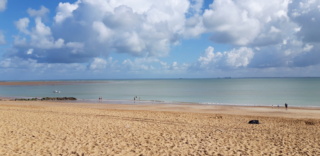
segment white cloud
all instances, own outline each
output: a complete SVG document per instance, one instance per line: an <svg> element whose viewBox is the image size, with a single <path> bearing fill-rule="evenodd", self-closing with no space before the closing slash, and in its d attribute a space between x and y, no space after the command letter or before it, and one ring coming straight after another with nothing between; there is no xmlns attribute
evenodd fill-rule
<svg viewBox="0 0 320 156"><path fill-rule="evenodd" d="M142 58L137 58L133 60L129 59L124 60L122 63L123 68L128 71L137 72L146 71L150 71L155 69L155 64L159 63L159 60L155 58L152 58L144 57Z"/></svg>
<svg viewBox="0 0 320 156"><path fill-rule="evenodd" d="M205 51L204 55L199 58L198 61L200 62L201 66L205 66L209 64L210 62L214 61L215 56L216 56L214 53L214 48L210 46L205 50ZM218 55L221 53L216 54Z"/></svg>
<svg viewBox="0 0 320 156"><path fill-rule="evenodd" d="M28 48L27 55L31 55L33 53L33 49L29 49Z"/></svg>
<svg viewBox="0 0 320 156"><path fill-rule="evenodd" d="M300 1L294 1L289 5L289 9L288 14L292 20L298 24L300 29L299 28L298 34L301 39L306 42L320 42L320 34L319 30L320 22L320 11L319 7L320 5L320 1L316 0L302 0Z"/></svg>
<svg viewBox="0 0 320 156"><path fill-rule="evenodd" d="M191 4L190 5L190 11L189 11L191 15L196 14L201 14L202 12L202 11L204 0L190 0Z"/></svg>
<svg viewBox="0 0 320 156"><path fill-rule="evenodd" d="M19 31L24 32L22 33L28 34L29 33L28 28L30 21L28 18L23 18L19 19L19 20L15 22L15 24Z"/></svg>
<svg viewBox="0 0 320 156"><path fill-rule="evenodd" d="M91 72L87 73L87 69L85 65L77 63L62 64L58 63L53 64L47 63L40 63L33 59L24 59L16 57L10 57L12 58L8 58L1 60L0 61L0 72L2 76L0 77L3 79L8 79L12 80L17 79L41 79L64 78L76 78L79 73L83 78L87 74L91 74Z"/></svg>
<svg viewBox="0 0 320 156"><path fill-rule="evenodd" d="M123 42L119 42L115 43L115 46L120 50L118 50L120 53L123 48L124 52L127 50L131 51L132 54L137 55L141 55L143 51L146 47L144 40L136 33L126 33L124 34L123 34L122 38L125 39Z"/></svg>
<svg viewBox="0 0 320 156"><path fill-rule="evenodd" d="M113 33L111 29L109 29L106 25L105 26L103 22L99 21L95 21L92 26L95 31L97 32L98 36L98 41L102 43L106 42L109 39L110 40L113 34L111 33Z"/></svg>
<svg viewBox="0 0 320 156"><path fill-rule="evenodd" d="M239 67L247 67L254 55L253 50L249 48L245 47L242 47L238 49L234 49L229 52L226 53L227 57L227 63L229 66L238 68Z"/></svg>
<svg viewBox="0 0 320 156"><path fill-rule="evenodd" d="M33 9L29 8L27 11L29 15L29 16L34 17L45 17L46 14L49 13L49 9L43 6L40 6L42 7L38 10Z"/></svg>
<svg viewBox="0 0 320 156"><path fill-rule="evenodd" d="M82 62L85 60L84 57L89 57L86 59L90 59L89 55L84 53L84 44L81 42L71 41L73 42L67 42L62 38L56 38L54 33L52 31L51 27L47 25L43 22L42 17L47 13L46 9L42 8L39 10L35 10L29 9L30 17L32 14L31 22L29 18L22 18L15 22L17 29L23 33L18 36L14 36L14 47L10 51L9 57L18 57L28 59L32 59L44 63L50 63L54 62L63 63ZM82 57L75 57L80 56ZM32 51L29 50L32 49Z"/></svg>
<svg viewBox="0 0 320 156"><path fill-rule="evenodd" d="M93 62L89 65L89 69L92 70L102 70L106 68L107 62L107 61L101 58L94 58Z"/></svg>
<svg viewBox="0 0 320 156"><path fill-rule="evenodd" d="M55 21L57 24L61 23L66 19L73 16L72 14L74 10L76 10L78 8L78 4L80 1L75 2L77 3L71 4L67 2L65 3L60 2L57 8L57 13L55 17L54 16Z"/></svg>
<svg viewBox="0 0 320 156"><path fill-rule="evenodd" d="M37 35L44 36L49 36L51 35L51 31L50 27L46 26L42 21L41 18L36 18L35 21L36 26L33 28L33 33Z"/></svg>
<svg viewBox="0 0 320 156"><path fill-rule="evenodd" d="M206 29L203 24L203 18L201 16L197 15L196 15L192 17L191 17L187 19L186 19L184 31L183 33L184 37L189 38L196 37L204 33L205 31L206 33Z"/></svg>
<svg viewBox="0 0 320 156"><path fill-rule="evenodd" d="M260 24L258 20L252 17L246 9L242 8L234 2L230 0L217 0L211 5L210 9L205 11L203 17L205 27L210 31L214 32L216 35L212 36L212 40L220 42L229 42L240 45L245 45L251 42L258 34L260 30Z"/></svg>
<svg viewBox="0 0 320 156"><path fill-rule="evenodd" d="M28 56L22 55L18 52L11 55L35 59L41 61L59 61L55 63L79 61L88 61L100 55L106 56L113 52L126 53L134 56L147 57L160 57L167 56L171 45L177 44L185 32L186 13L189 11L190 3L188 0L167 1L164 3L159 0L151 1L147 0L131 1L125 0L113 1L91 0L80 0L73 3L59 3L56 14L52 25L45 22L42 17L50 11L42 6L39 10L27 9L31 18L22 18L15 23L18 30L24 34L15 36L15 42L14 51L26 51L31 48L34 49L32 55ZM71 58L52 59L53 52ZM192 34L199 34L203 31L200 25ZM203 2L200 1L194 4L197 5Z"/></svg>
<svg viewBox="0 0 320 156"><path fill-rule="evenodd" d="M72 53L77 54L75 53L83 52L84 46L82 43L76 42L70 42L66 44L66 47L70 48Z"/></svg>
<svg viewBox="0 0 320 156"><path fill-rule="evenodd" d="M40 64L36 63L36 61L35 60L27 59L28 60L17 58L18 57L14 57L12 58L7 58L3 60L0 61L0 68L8 68L25 69L31 69L39 67Z"/></svg>
<svg viewBox="0 0 320 156"><path fill-rule="evenodd" d="M180 63L176 61L172 62L171 64L167 62L159 61L161 62L159 62L161 66L159 70L158 71L157 69L158 73L169 74L167 73L172 74L179 74L187 72L188 68L189 70L190 65L186 63Z"/></svg>
<svg viewBox="0 0 320 156"><path fill-rule="evenodd" d="M144 58L127 59L122 62L117 68L121 71L126 71L133 74L145 76L149 77L153 75L172 75L176 76L178 75L185 74L189 68L190 66L189 64L185 63L180 63L176 61L172 62L171 63L162 61L156 58L146 57L142 57Z"/></svg>
<svg viewBox="0 0 320 156"><path fill-rule="evenodd" d="M203 22L207 32L213 33L211 37L212 41L234 45L240 45L253 48L257 50L251 60L250 67L259 68L286 67L305 66L314 65L320 63L320 59L315 51L318 49L318 44L320 40L318 28L320 24L320 11L318 7L320 3L319 1L311 1L307 0L299 1L279 0L264 1L244 0L246 1L224 0L216 0L211 5L209 9L205 10L203 17ZM214 53L214 59L218 62L222 60L218 57L226 57L226 55L219 55L219 53ZM231 58L228 64L239 65L245 65L234 62ZM210 53L205 58L210 59ZM221 62L214 65L221 65ZM243 59L239 62L245 62Z"/></svg>
<svg viewBox="0 0 320 156"><path fill-rule="evenodd" d="M59 39L55 41L53 37L52 36L51 29L50 27L45 25L42 21L41 18L37 17L35 20L35 27L32 28L32 30L30 34L31 40L31 45L37 48L46 49L59 48L63 47L64 43L64 41L63 39Z"/></svg>
<svg viewBox="0 0 320 156"><path fill-rule="evenodd" d="M24 34L29 36L30 38L30 46L32 46L36 48L47 49L56 48L60 48L63 46L64 42L64 40L63 39L59 39L56 41L55 42L52 36L51 29L51 28L43 23L41 18L40 17L36 17L35 20L35 26L31 28L31 30L28 29L30 21L28 18L22 18L15 22L15 24L19 31L23 32ZM26 41L25 38L24 41Z"/></svg>
<svg viewBox="0 0 320 156"><path fill-rule="evenodd" d="M303 51L307 51L306 52L310 51L315 47L311 44L306 44L303 49Z"/></svg>
<svg viewBox="0 0 320 156"><path fill-rule="evenodd" d="M117 71L132 71L136 72L165 73L184 72L189 68L192 61L185 63L178 58L171 62L162 61L161 57L169 56L170 50L174 45L179 45L180 40L208 36L215 43L222 43L224 47L230 47L231 51L215 52L213 47L208 47L204 53L197 59L192 67L208 70L221 69L234 69L241 70L247 68L251 69L284 68L314 66L320 63L318 51L320 50L320 35L318 30L320 19L320 1L304 0L300 1L280 0L261 1L251 0L215 0L205 11L203 8L204 0L178 0L174 1L152 0L119 0L115 1L97 0L79 0L73 3L69 2L59 3L53 19L46 20L49 9L42 6L39 10L28 9L29 16L16 21L15 26L21 32L14 36L13 46L4 56L10 58L20 58L49 69L49 65L65 63L82 69L96 71L105 71L113 68ZM127 58L120 62L102 58L106 58L114 53L124 53L138 58ZM5 36L0 31L0 43L5 44ZM0 0L0 12L2 3L5 9L7 1ZM1 63L8 66L8 60Z"/></svg>
<svg viewBox="0 0 320 156"><path fill-rule="evenodd" d="M86 44L86 47L91 48L91 44L94 43L95 50L108 54L112 51L117 52L141 56L166 56L168 53L170 45L175 43L180 39L176 36L182 35L184 28L185 14L189 8L189 2L185 0L163 2L143 0L138 1L100 1L79 1L75 3L64 3L58 6L58 12L55 18L56 22L60 24L55 27L54 30L62 38L69 42L80 41ZM76 31L77 30L79 37L66 36L64 32Z"/></svg>
<svg viewBox="0 0 320 156"><path fill-rule="evenodd" d="M0 0L0 12L5 10L6 8L7 0Z"/></svg>
<svg viewBox="0 0 320 156"><path fill-rule="evenodd" d="M215 0L211 5L209 9L205 10L203 15L203 19L204 25L209 32L214 32L211 39L216 42L226 43L230 43L238 45L263 44L262 45L281 42L281 31L272 31L275 30L281 30L284 28L288 29L287 18L286 14L289 1L285 0L258 1L252 0L241 1L227 0ZM284 25L287 27L280 27ZM270 35L270 30L272 32Z"/></svg>
<svg viewBox="0 0 320 156"><path fill-rule="evenodd" d="M205 50L205 52L203 55L199 57L198 62L196 66L201 69L210 70L222 68L234 68L247 67L249 64L254 55L254 53L252 49L246 47L242 47L237 49L232 49L231 51L219 52L214 52L214 48L210 46Z"/></svg>

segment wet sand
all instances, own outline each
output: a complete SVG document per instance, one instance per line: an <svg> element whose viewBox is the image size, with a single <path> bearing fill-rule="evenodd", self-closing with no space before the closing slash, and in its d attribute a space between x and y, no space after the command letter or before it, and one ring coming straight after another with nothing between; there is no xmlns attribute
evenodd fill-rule
<svg viewBox="0 0 320 156"><path fill-rule="evenodd" d="M254 107L197 105L189 104L182 105L170 104L153 105L149 104L131 105L69 103L53 102L37 102L9 101L0 101L0 155L100 155L320 155L320 110L308 108L288 108ZM255 125L247 124L249 120L259 120L261 124Z"/></svg>

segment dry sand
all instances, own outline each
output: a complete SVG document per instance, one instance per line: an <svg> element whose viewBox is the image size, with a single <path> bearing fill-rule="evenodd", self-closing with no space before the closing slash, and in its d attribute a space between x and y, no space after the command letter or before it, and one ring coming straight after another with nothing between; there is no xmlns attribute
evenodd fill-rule
<svg viewBox="0 0 320 156"><path fill-rule="evenodd" d="M320 155L320 109L291 108L287 110L283 108L253 107L216 106L196 105L128 105L94 104L39 102L28 102L0 101L0 155L76 155ZM248 120L258 119L262 123L258 125L249 125Z"/></svg>

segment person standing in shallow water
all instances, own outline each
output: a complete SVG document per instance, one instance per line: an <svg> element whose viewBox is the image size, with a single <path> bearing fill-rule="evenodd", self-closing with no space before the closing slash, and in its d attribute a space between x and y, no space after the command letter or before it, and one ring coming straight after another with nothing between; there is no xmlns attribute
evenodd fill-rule
<svg viewBox="0 0 320 156"><path fill-rule="evenodd" d="M286 102L285 104L285 108L287 109L288 108L288 104Z"/></svg>

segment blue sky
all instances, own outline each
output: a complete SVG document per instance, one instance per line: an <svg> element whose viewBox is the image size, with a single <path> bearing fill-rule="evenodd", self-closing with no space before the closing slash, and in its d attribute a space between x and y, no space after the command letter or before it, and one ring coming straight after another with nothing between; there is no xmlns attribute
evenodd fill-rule
<svg viewBox="0 0 320 156"><path fill-rule="evenodd" d="M213 1L199 0L73 0L35 0L31 1L5 0L0 0L0 80L28 80L51 79L115 79L138 78L201 78L224 77L305 77L320 76L320 1L310 0L293 1L287 0L217 0Z"/></svg>

